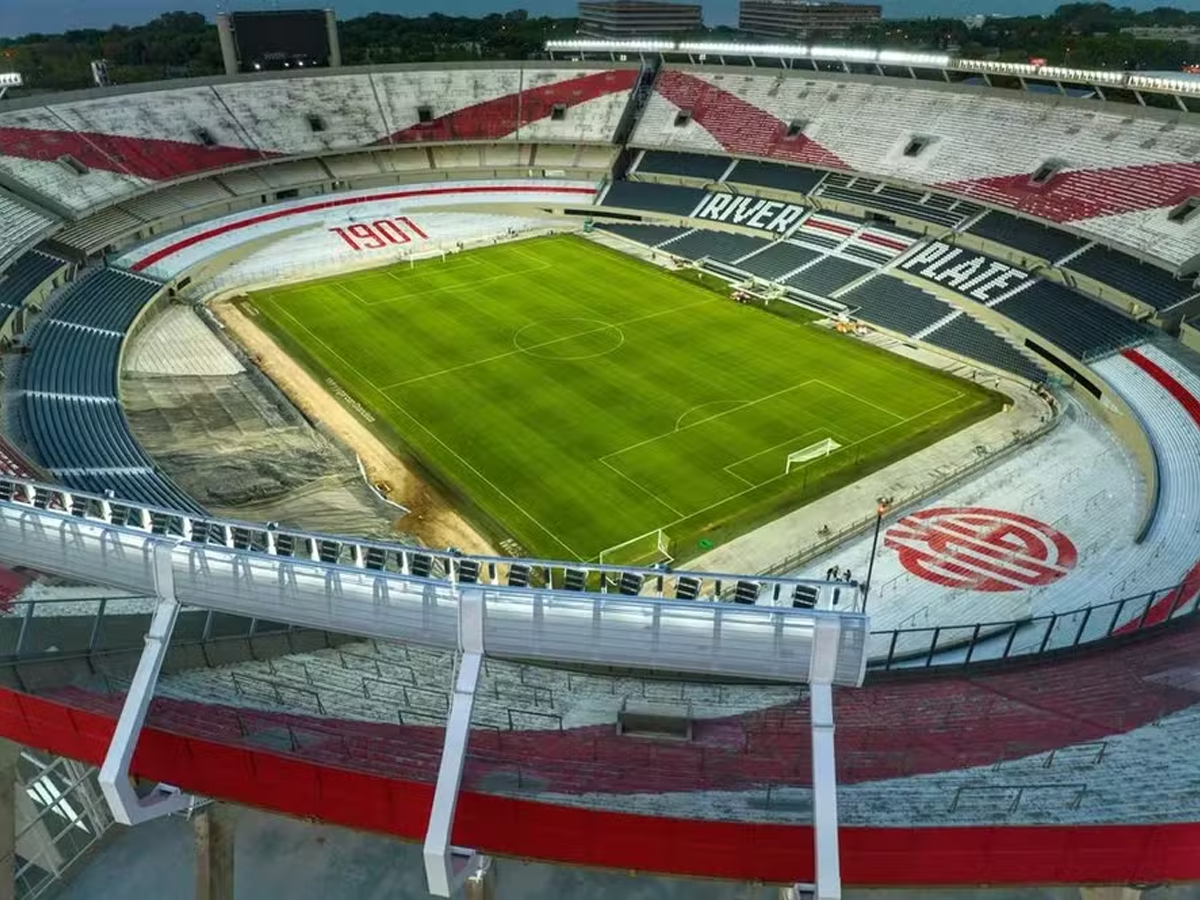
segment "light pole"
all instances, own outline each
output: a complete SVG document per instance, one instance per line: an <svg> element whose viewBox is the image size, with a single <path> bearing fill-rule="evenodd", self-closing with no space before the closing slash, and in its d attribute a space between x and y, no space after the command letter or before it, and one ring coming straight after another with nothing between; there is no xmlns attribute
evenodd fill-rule
<svg viewBox="0 0 1200 900"><path fill-rule="evenodd" d="M867 574L863 590L863 611L865 614L869 595L870 587L882 520L889 508L890 502L880 497L877 502L877 514L872 545Z"/></svg>

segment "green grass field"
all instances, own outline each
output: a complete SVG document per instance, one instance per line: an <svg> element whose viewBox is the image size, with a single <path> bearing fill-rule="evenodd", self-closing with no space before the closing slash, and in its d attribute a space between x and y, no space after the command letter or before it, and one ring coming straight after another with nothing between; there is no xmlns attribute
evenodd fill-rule
<svg viewBox="0 0 1200 900"><path fill-rule="evenodd" d="M513 538L530 554L590 560L616 545L663 527L680 562L981 419L999 408L1000 396L813 325L731 302L716 290L576 237L542 238L257 293L248 300L261 326L323 382L331 378L376 418L371 427L453 496L468 516L494 539ZM829 438L842 446L785 474L787 455ZM610 557L631 563L653 557L653 535Z"/></svg>

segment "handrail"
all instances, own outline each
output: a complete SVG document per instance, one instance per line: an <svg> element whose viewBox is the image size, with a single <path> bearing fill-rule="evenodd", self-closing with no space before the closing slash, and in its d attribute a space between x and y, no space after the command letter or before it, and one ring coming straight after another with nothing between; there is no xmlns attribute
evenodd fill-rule
<svg viewBox="0 0 1200 900"><path fill-rule="evenodd" d="M1176 585L1100 604L1082 606L1065 612L1055 612L1027 618L960 625L944 625L870 632L868 639L868 672L961 667L976 663L1035 657L1078 647L1086 644L1148 631L1175 621L1194 618L1200 610L1200 586L1186 580Z"/></svg>

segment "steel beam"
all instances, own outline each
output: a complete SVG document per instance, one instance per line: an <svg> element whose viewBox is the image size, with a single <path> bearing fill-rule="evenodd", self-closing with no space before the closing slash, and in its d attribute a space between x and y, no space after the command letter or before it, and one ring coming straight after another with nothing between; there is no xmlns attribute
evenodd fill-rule
<svg viewBox="0 0 1200 900"><path fill-rule="evenodd" d="M134 825L186 809L193 798L170 785L158 784L147 796L139 796L130 779L130 765L149 707L180 607L175 595L171 555L174 545L169 542L159 542L153 547L153 571L157 603L145 641L145 647L131 683L98 779L103 794L116 821L126 825Z"/></svg>
<svg viewBox="0 0 1200 900"><path fill-rule="evenodd" d="M841 900L841 891L837 799L832 688L828 682L810 685L813 803L815 859L816 900Z"/></svg>
<svg viewBox="0 0 1200 900"><path fill-rule="evenodd" d="M423 849L428 891L433 896L448 898L474 871L487 868L487 860L472 850L451 845L454 816L464 767L475 693L482 667L484 611L483 592L475 590L462 592L459 605L459 641L461 656L446 728L437 782Z"/></svg>

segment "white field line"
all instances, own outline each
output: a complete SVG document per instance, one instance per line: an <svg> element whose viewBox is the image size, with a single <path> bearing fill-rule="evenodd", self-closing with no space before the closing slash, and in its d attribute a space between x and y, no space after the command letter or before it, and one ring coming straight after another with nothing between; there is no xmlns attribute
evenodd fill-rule
<svg viewBox="0 0 1200 900"><path fill-rule="evenodd" d="M828 429L818 427L788 438L770 447L764 449L731 463L723 468L727 473L749 485L756 485L731 470L735 467L763 455L774 451L783 446L803 439L810 435L823 432L829 434Z"/></svg>
<svg viewBox="0 0 1200 900"><path fill-rule="evenodd" d="M863 398L855 394L825 382L818 379L818 382L827 388L842 394L861 403L893 417L897 419L903 419L900 415L891 410Z"/></svg>
<svg viewBox="0 0 1200 900"><path fill-rule="evenodd" d="M599 459L600 463L644 493L652 499L672 512L675 516L683 516L684 514L670 504L663 500L639 482L613 466L604 459Z"/></svg>
<svg viewBox="0 0 1200 900"><path fill-rule="evenodd" d="M446 443L441 438L371 381L364 376L361 372L301 322L280 306L280 311L319 344L340 361L364 383L368 385L442 447L483 482L487 485L572 556L582 561L584 558L547 528L535 517Z"/></svg>
<svg viewBox="0 0 1200 900"><path fill-rule="evenodd" d="M714 299L702 301L652 313L582 331L578 333L499 353L494 355L386 385L380 388L385 391L404 386L523 353L527 351L574 339L583 336L625 326L646 320L686 310L718 301Z"/></svg>
<svg viewBox="0 0 1200 900"><path fill-rule="evenodd" d="M452 264L448 263L442 263L443 272L446 268L450 268L454 270L477 267L483 264L469 256L454 256L452 259L459 261ZM386 276L399 283L403 284L413 276L407 278L397 275L395 271L396 267L394 264L381 274ZM432 262L434 258L431 257L418 261L423 262ZM376 272L376 277L380 274Z"/></svg>
<svg viewBox="0 0 1200 900"><path fill-rule="evenodd" d="M472 289L481 284L490 283L512 277L527 275L533 272L548 269L554 267L549 262L542 265L511 272L504 272L496 275L477 278L459 285L448 285L421 291L407 292L403 295L371 301L363 301L366 306L384 305L422 297L448 293L453 293Z"/></svg>
<svg viewBox="0 0 1200 900"><path fill-rule="evenodd" d="M659 529L667 529L681 522L717 507L723 504L788 476L793 473L785 473L773 477L722 499L670 522L660 525ZM960 392L953 397L934 406L894 423L855 441L847 443L837 451L846 450L877 437L901 425L905 424L939 409L962 398L964 394ZM803 464L791 470L794 472L803 468Z"/></svg>
<svg viewBox="0 0 1200 900"><path fill-rule="evenodd" d="M738 405L695 421L688 424L634 443L607 454L599 459L603 461L667 437L693 428L722 417L745 409L781 395L806 386L817 380L810 379L750 401L740 402Z"/></svg>

